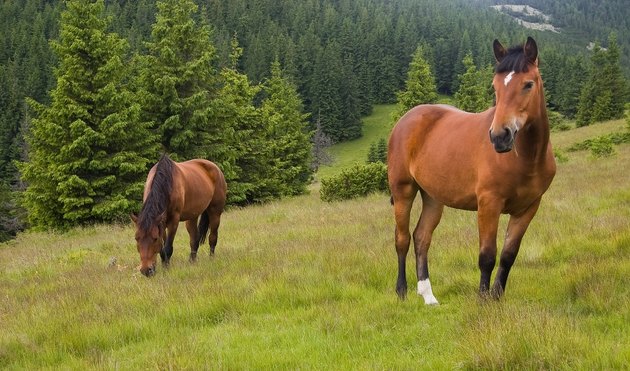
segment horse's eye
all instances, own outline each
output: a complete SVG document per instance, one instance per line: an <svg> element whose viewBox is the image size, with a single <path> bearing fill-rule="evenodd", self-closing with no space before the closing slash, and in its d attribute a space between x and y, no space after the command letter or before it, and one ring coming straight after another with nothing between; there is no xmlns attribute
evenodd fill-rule
<svg viewBox="0 0 630 371"><path fill-rule="evenodd" d="M529 90L533 87L534 83L533 81L527 81L524 86L524 90Z"/></svg>

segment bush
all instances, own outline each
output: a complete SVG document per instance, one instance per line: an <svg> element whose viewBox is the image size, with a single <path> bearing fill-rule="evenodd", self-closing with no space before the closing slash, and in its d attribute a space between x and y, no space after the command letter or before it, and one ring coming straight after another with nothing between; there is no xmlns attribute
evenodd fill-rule
<svg viewBox="0 0 630 371"><path fill-rule="evenodd" d="M606 136L601 136L592 140L590 146L591 154L593 158L600 158L609 157L615 154L615 150L613 146L613 142L610 137Z"/></svg>
<svg viewBox="0 0 630 371"><path fill-rule="evenodd" d="M627 132L622 132L605 135L591 139L587 139L583 141L575 143L567 149L570 152L585 150L591 149L592 152L598 151L598 149L593 150L593 147L599 147L607 145L607 143L618 145L624 143L630 143L630 131L625 131Z"/></svg>
<svg viewBox="0 0 630 371"><path fill-rule="evenodd" d="M340 174L325 178L321 180L320 196L323 201L329 202L350 199L367 195L374 192L384 191L388 191L387 170L387 165L380 163L372 163L361 165L357 164L350 168L343 170Z"/></svg>
<svg viewBox="0 0 630 371"><path fill-rule="evenodd" d="M382 138L377 141L372 142L369 150L367 159L367 163L375 163L377 162L386 163L387 159L387 155L388 147L386 140Z"/></svg>
<svg viewBox="0 0 630 371"><path fill-rule="evenodd" d="M553 150L554 156L557 162L560 163L564 163L568 162L569 158L568 157L563 151L554 148Z"/></svg>
<svg viewBox="0 0 630 371"><path fill-rule="evenodd" d="M549 110L548 112L548 116L550 128L551 131L556 132L570 130L572 127L563 115L557 112Z"/></svg>

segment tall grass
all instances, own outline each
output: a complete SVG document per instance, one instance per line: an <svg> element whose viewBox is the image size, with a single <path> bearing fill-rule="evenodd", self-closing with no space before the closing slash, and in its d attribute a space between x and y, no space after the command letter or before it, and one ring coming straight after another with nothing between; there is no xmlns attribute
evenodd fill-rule
<svg viewBox="0 0 630 371"><path fill-rule="evenodd" d="M498 302L478 300L477 238L475 213L447 209L435 234L429 257L434 293L442 305L425 307L422 300L411 293L406 301L398 301L394 291L396 271L392 212L387 195L372 195L366 198L336 203L321 203L316 193L261 206L230 209L224 216L215 257L210 257L205 245L196 264L188 263L187 235L183 227L178 233L171 267L148 279L137 273L138 258L131 225L85 227L62 234L29 232L0 247L0 368L15 369L266 369L270 368L291 369L624 369L630 362L630 174L630 145L620 145L614 157L592 160L585 151L568 153L569 161L559 165L558 173L523 242L503 299ZM563 142L563 135L580 136L573 131L555 134L553 141ZM414 265L409 258L408 280L415 283ZM412 217L417 218L420 210L416 205Z"/></svg>

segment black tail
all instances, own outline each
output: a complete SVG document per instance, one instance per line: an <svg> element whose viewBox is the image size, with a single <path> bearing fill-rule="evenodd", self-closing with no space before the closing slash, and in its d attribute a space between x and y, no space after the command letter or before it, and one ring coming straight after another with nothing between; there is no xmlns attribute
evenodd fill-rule
<svg viewBox="0 0 630 371"><path fill-rule="evenodd" d="M390 201L391 205L394 205L394 201L393 196L390 196Z"/></svg>
<svg viewBox="0 0 630 371"><path fill-rule="evenodd" d="M201 215L198 226L199 236L199 246L200 246L205 242L207 235L209 227L209 221L208 212L204 211Z"/></svg>

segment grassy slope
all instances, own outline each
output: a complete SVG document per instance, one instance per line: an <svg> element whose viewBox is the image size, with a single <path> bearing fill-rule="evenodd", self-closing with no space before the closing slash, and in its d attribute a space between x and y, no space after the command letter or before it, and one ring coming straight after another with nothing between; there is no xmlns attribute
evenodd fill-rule
<svg viewBox="0 0 630 371"><path fill-rule="evenodd" d="M340 171L341 169L349 167L356 163L366 163L368 152L370 144L382 138L388 139L389 135L394 123L391 117L395 105L378 105L374 107L372 115L363 119L363 136L355 140L338 144L331 147L329 151L333 159L334 163L329 166L322 166L319 170L317 176L319 178L330 176Z"/></svg>
<svg viewBox="0 0 630 371"><path fill-rule="evenodd" d="M527 234L502 302L480 302L475 294L478 280L475 213L447 209L435 234L430 259L434 291L441 305L427 308L413 292L404 303L397 300L394 291L396 270L391 211L387 196L376 195L353 201L329 204L320 202L315 193L258 207L231 210L225 214L215 258L200 253L198 264L187 264L187 236L183 227L178 234L172 267L147 280L136 272L138 261L130 226L104 226L74 230L65 234L24 233L8 244L0 245L0 368L219 368L450 369L454 368L619 369L628 365L630 354L630 175L630 145L622 145L615 157L593 161L586 152L569 153ZM552 141L560 147L619 128L619 121L553 135ZM410 258L408 278L413 288L414 268Z"/></svg>

